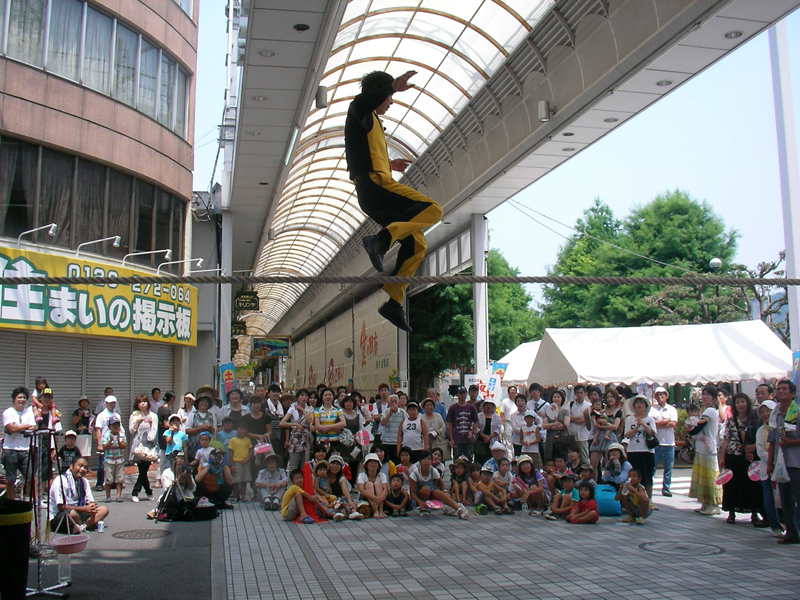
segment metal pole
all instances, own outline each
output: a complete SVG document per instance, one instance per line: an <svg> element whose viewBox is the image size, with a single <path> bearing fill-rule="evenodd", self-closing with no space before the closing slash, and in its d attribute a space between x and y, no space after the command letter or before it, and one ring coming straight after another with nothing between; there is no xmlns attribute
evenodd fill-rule
<svg viewBox="0 0 800 600"><path fill-rule="evenodd" d="M474 283L473 288L474 357L475 373L486 382L489 372L489 345L488 322L488 283ZM473 214L472 218L471 237L473 271L475 275L483 276L487 274L488 239L488 222L484 214Z"/></svg>
<svg viewBox="0 0 800 600"><path fill-rule="evenodd" d="M769 38L778 147L779 168L783 215L787 273L787 277L792 278L797 276L800 256L800 193L800 178L798 174L798 158L791 84L787 30L784 19L769 29ZM787 288L790 328L790 345L792 349L800 349L800 290L796 286Z"/></svg>

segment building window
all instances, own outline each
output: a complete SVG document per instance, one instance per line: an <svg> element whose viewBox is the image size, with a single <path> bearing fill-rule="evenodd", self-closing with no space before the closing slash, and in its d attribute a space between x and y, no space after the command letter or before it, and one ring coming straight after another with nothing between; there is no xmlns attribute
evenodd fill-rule
<svg viewBox="0 0 800 600"><path fill-rule="evenodd" d="M69 79L122 102L155 119L185 139L186 133L188 75L160 47L81 0L0 0L0 39L6 39L5 55ZM192 2L175 0L190 15Z"/></svg>
<svg viewBox="0 0 800 600"><path fill-rule="evenodd" d="M6 0L10 3L7 50L8 55L32 65L42 68L43 62L43 55L45 24L47 0Z"/></svg>
<svg viewBox="0 0 800 600"><path fill-rule="evenodd" d="M172 249L174 261L182 258L184 202L166 191L105 166L64 153L5 137L0 140L0 236L15 238L24 231L51 223L58 223L57 235L51 238L44 231L33 235L32 242L75 249L81 243L116 235L121 237L120 248L114 248L109 242L89 247L86 251L118 259L129 253ZM135 263L154 267L165 261L163 255L146 255L130 259ZM181 268L179 264L168 271L179 273Z"/></svg>
<svg viewBox="0 0 800 600"><path fill-rule="evenodd" d="M80 42L84 4L77 0L52 0L50 16L47 63L48 70L74 81L78 81L79 75Z"/></svg>
<svg viewBox="0 0 800 600"><path fill-rule="evenodd" d="M112 35L114 23L112 19L93 9L88 7L85 34L83 64L83 73L82 84L104 94L109 94Z"/></svg>

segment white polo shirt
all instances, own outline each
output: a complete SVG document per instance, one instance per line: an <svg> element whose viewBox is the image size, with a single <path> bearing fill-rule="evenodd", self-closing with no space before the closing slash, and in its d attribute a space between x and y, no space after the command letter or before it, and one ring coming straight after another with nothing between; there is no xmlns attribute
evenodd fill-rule
<svg viewBox="0 0 800 600"><path fill-rule="evenodd" d="M652 407L649 414L655 421L668 420L673 421L677 423L678 419L677 409L673 406L667 403L663 408L658 404ZM675 446L675 427L663 427L657 429L656 436L659 441L661 446Z"/></svg>

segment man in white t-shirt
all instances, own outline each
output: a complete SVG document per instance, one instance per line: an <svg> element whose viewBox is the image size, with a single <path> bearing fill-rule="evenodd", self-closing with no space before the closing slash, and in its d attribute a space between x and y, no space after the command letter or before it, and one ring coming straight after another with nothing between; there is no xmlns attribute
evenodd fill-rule
<svg viewBox="0 0 800 600"><path fill-rule="evenodd" d="M94 491L103 491L104 471L104 455L102 438L108 431L108 421L114 413L118 416L117 408L117 401L116 397L112 395L107 395L104 400L104 410L99 413L95 419L94 428L98 457L97 480Z"/></svg>
<svg viewBox="0 0 800 600"><path fill-rule="evenodd" d="M589 449L589 440L591 436L590 426L591 424L589 414L591 410L591 404L587 399L586 387L579 383L574 389L575 399L569 404L570 418L570 422L568 428L569 433L575 436L575 442L573 446L580 454L580 459L583 464L590 464Z"/></svg>
<svg viewBox="0 0 800 600"><path fill-rule="evenodd" d="M658 386L653 394L657 404L652 406L649 414L655 421L657 428L656 435L660 444L655 449L655 464L653 468L657 469L660 459L664 470L662 488L662 496L671 497L670 487L675 453L675 429L678 419L677 409L667 403L668 393L664 387Z"/></svg>
<svg viewBox="0 0 800 600"><path fill-rule="evenodd" d="M25 406L28 399L28 390L23 387L18 387L12 391L12 401L13 405L3 412L3 426L5 434L3 442L3 462L6 474L7 484L6 488L8 500L15 500L16 484L19 480L24 481L28 466L29 458L30 438L24 436L24 432L36 430L36 422L32 409Z"/></svg>
<svg viewBox="0 0 800 600"><path fill-rule="evenodd" d="M378 396L371 409L371 413L373 421L373 428L374 444L382 443L382 436L384 428L381 422L383 413L387 411L389 407L389 403L390 389L388 384L383 383L379 385Z"/></svg>
<svg viewBox="0 0 800 600"><path fill-rule="evenodd" d="M510 442L512 434L511 417L513 414L517 412L516 402L517 390L516 386L512 385L507 388L508 396L502 400L499 411L500 414L504 440L507 446Z"/></svg>

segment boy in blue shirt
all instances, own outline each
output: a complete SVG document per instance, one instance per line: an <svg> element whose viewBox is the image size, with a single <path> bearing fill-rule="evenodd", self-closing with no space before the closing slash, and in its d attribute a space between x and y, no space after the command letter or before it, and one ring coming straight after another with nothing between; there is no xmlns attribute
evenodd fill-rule
<svg viewBox="0 0 800 600"><path fill-rule="evenodd" d="M164 437L166 444L165 455L170 456L174 452L182 452L188 457L186 444L188 440L187 434L181 429L182 421L180 416L176 414L172 414L168 419L169 427L164 433Z"/></svg>

